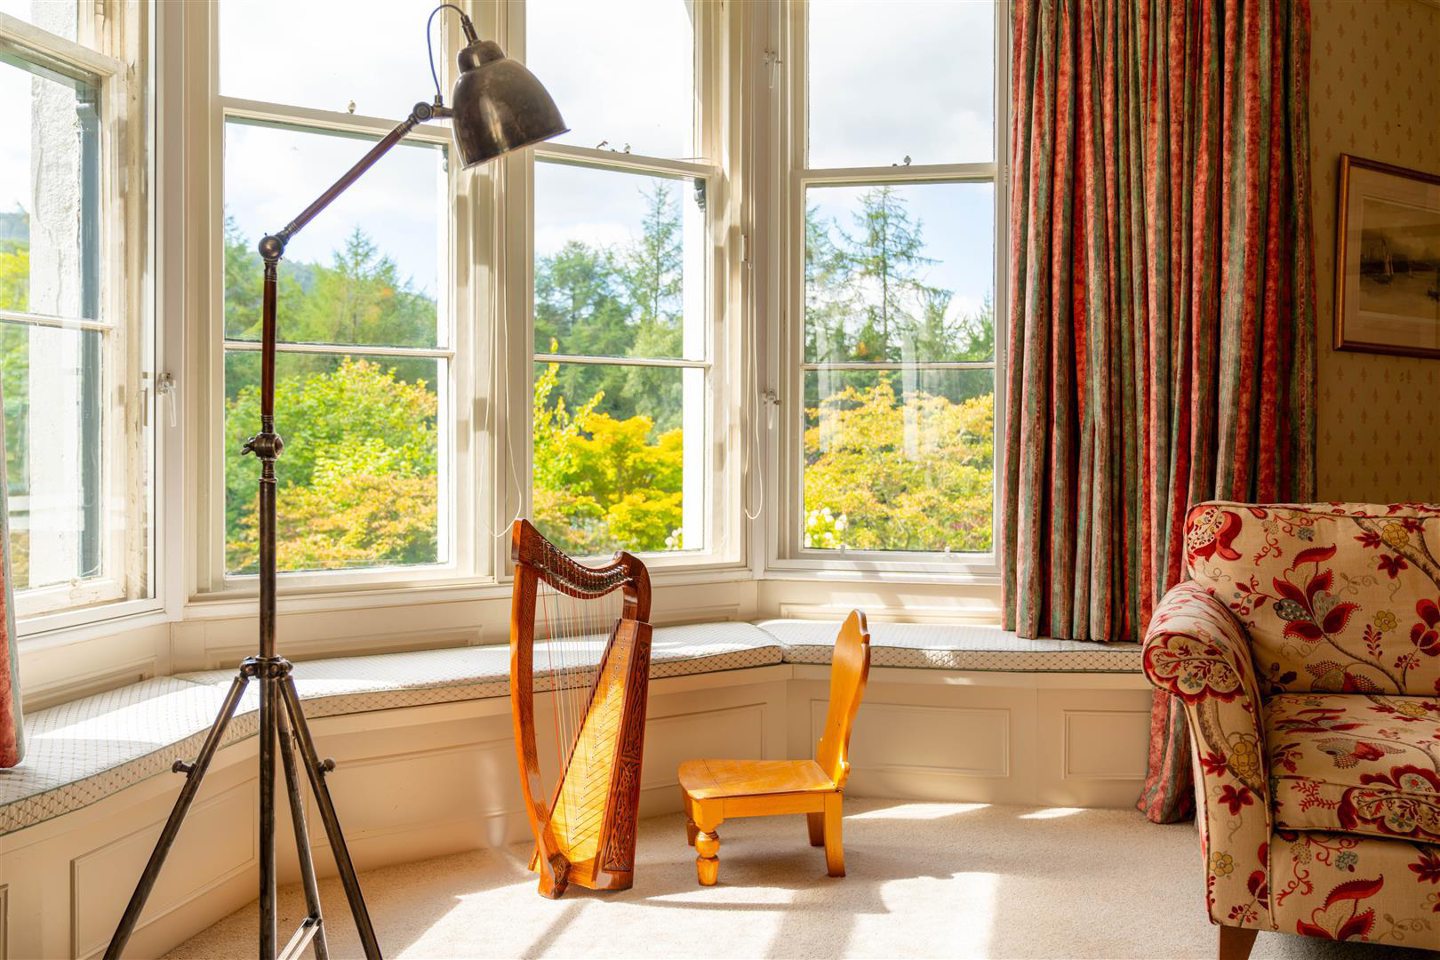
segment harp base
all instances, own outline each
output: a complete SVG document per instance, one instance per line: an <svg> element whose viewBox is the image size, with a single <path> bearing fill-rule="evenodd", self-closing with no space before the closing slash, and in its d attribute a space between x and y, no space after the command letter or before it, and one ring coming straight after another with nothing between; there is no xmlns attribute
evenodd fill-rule
<svg viewBox="0 0 1440 960"><path fill-rule="evenodd" d="M538 892L549 899L560 899L570 884L598 891L618 891L630 889L633 885L633 870L609 870L587 871L568 861L560 853L551 861L551 871L540 870L540 851L534 850L529 862L530 871L538 874Z"/></svg>

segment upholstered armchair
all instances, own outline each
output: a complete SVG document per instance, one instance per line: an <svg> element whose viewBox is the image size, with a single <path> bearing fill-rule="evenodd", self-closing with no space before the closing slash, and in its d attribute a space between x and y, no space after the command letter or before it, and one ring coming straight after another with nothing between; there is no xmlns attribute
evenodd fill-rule
<svg viewBox="0 0 1440 960"><path fill-rule="evenodd" d="M1144 667L1150 682L1179 698L1189 722L1208 912L1220 929L1219 956L1247 958L1258 930L1440 949L1440 656L1440 506L1340 504L1257 506L1218 502L1199 505L1186 517L1185 560L1189 579L1170 590L1157 607L1145 640Z"/></svg>

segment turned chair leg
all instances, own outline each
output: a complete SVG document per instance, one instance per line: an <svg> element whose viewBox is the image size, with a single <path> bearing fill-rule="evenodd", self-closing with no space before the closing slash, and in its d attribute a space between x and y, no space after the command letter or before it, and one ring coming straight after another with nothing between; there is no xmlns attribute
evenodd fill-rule
<svg viewBox="0 0 1440 960"><path fill-rule="evenodd" d="M824 813L806 813L808 825L809 839L810 844L815 847L821 847L825 844Z"/></svg>
<svg viewBox="0 0 1440 960"><path fill-rule="evenodd" d="M1219 926L1218 956L1219 960L1248 960L1256 938L1258 929L1223 926Z"/></svg>
<svg viewBox="0 0 1440 960"><path fill-rule="evenodd" d="M834 877L845 877L845 870L842 840L842 795L838 793L826 797L823 819L823 844L825 848L828 875Z"/></svg>
<svg viewBox="0 0 1440 960"><path fill-rule="evenodd" d="M699 825L695 840L697 877L700 884L707 886L714 885L718 878L718 852L720 844L716 825Z"/></svg>

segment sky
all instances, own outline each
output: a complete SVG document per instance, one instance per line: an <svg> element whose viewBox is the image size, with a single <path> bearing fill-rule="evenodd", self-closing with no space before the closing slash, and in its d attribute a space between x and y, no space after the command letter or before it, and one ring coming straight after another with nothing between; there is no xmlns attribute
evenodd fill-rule
<svg viewBox="0 0 1440 960"><path fill-rule="evenodd" d="M812 0L810 67L812 166L889 165L909 155L915 163L986 161L993 154L993 6L987 2ZM691 15L686 0L528 0L528 63L550 90L572 130L561 142L644 151L666 158L693 157L693 77ZM428 0L220 0L220 88L224 95L330 109L398 120L434 91L423 43ZM325 262L355 226L363 227L421 291L436 292L444 221L443 174L433 148L396 149L299 236L289 249L290 258ZM225 205L251 242L280 227L363 154L366 142L231 123L226 134ZM957 291L956 308L971 310L993 289L993 188L966 186L907 187L935 263L925 280ZM545 256L569 238L614 246L638 235L643 205L635 177L571 170L536 178L556 193L536 201L536 253ZM0 207L28 206L28 146L13 136L0 145ZM10 130L22 129L28 114L6 84L18 71L0 64L0 121ZM854 191L826 190L812 193L824 213L848 224ZM15 12L29 0L0 0L0 10ZM328 55L316 55L319 36Z"/></svg>

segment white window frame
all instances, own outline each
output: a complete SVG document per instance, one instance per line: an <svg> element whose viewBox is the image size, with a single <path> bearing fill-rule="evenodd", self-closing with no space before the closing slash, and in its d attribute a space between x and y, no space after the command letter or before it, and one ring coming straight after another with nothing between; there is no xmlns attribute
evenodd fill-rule
<svg viewBox="0 0 1440 960"><path fill-rule="evenodd" d="M101 511L120 520L104 532L100 577L15 592L17 630L23 639L151 611L161 606L155 547L158 519L153 508L158 477L157 434L152 428L157 357L153 319L152 104L153 7L142 0L106 0L98 3L77 3L77 41L68 40L17 18L0 13L0 42L18 55L96 86L99 92L99 194L100 318L83 320L6 312L6 319L40 327L101 332L101 370L102 420Z"/></svg>
<svg viewBox="0 0 1440 960"><path fill-rule="evenodd" d="M437 383L438 536L445 559L437 564L379 565L359 569L283 572L277 578L281 596L371 591L430 585L470 586L494 583L492 554L476 521L490 455L474 413L485 405L486 364L479 345L485 341L479 330L488 278L475 253L482 248L477 223L481 224L492 177L463 170L455 157L447 123L418 125L404 141L435 146L448 152L450 261L442 265L437 297L450 323L433 349L332 345L319 348L280 343L278 353L320 352L332 355L421 357L445 361L450 376ZM226 572L224 458L236 451L224 451L224 359L227 352L259 349L259 345L227 340L221 331L223 312L224 137L227 120L278 124L307 131L354 137L356 161L371 143L390 131L404 117L380 118L224 96L219 91L219 15L215 3L189 5L188 14L199 19L208 55L189 67L189 81L207 91L203 143L209 162L209 185L198 217L208 249L205 301L211 321L191 330L202 343L198 382L205 385L206 397L200 428L191 438L191 462L200 487L192 599L220 599L255 593L258 576ZM435 57L442 87L448 91L459 29L453 17L435 18ZM434 91L422 86L414 90L417 102L429 102ZM317 187L317 193L346 171L340 167ZM284 411L277 410L277 428L285 434ZM416 188L416 203L427 202L423 190ZM424 23L416 20L417 42ZM277 321L284 330L283 305Z"/></svg>
<svg viewBox="0 0 1440 960"><path fill-rule="evenodd" d="M992 543L998 547L1000 512L1003 491L1005 328L1007 315L1006 244L1009 138L1008 105L1010 44L1010 0L995 0L993 162L844 168L807 168L808 119L806 93L808 0L783 2L769 42L784 53L773 104L778 113L778 146L772 159L778 168L773 215L783 242L775 245L772 267L780 292L779 332L770 342L777 348L779 392L773 479L767 486L767 498L778 505L777 522L769 527L767 567L775 576L837 576L844 579L871 578L919 581L999 582L998 550L982 553L820 550L803 547L803 404L805 372L815 365L804 362L804 207L806 191L810 186L901 185L948 182L994 182L994 296L995 340L994 487L992 501Z"/></svg>
<svg viewBox="0 0 1440 960"><path fill-rule="evenodd" d="M736 106L727 102L733 44L742 5L728 4L718 0L699 0L695 4L696 153L704 160L675 160L550 142L539 144L506 161L505 242L510 258L504 271L507 300L504 309L506 327L514 333L508 346L508 371L519 372L506 387L509 409L525 412L508 420L508 449L498 452L522 484L517 499L528 513L531 502L532 401L535 364L545 361L533 351L533 262L534 163L539 160L597 169L701 180L706 183L708 309L705 358L698 360L639 361L626 358L597 358L592 362L702 369L707 372L704 405L705 434L700 448L705 482L703 520L706 538L705 548L641 553L652 572L696 573L714 569L743 570L746 563L741 501L742 417L739 405L746 392L731 382L742 369L739 285L739 203L730 183L739 125L730 123ZM508 0L503 9L507 53L523 59L525 49L525 0ZM500 564L508 564L508 541ZM508 524L514 510L501 521Z"/></svg>

